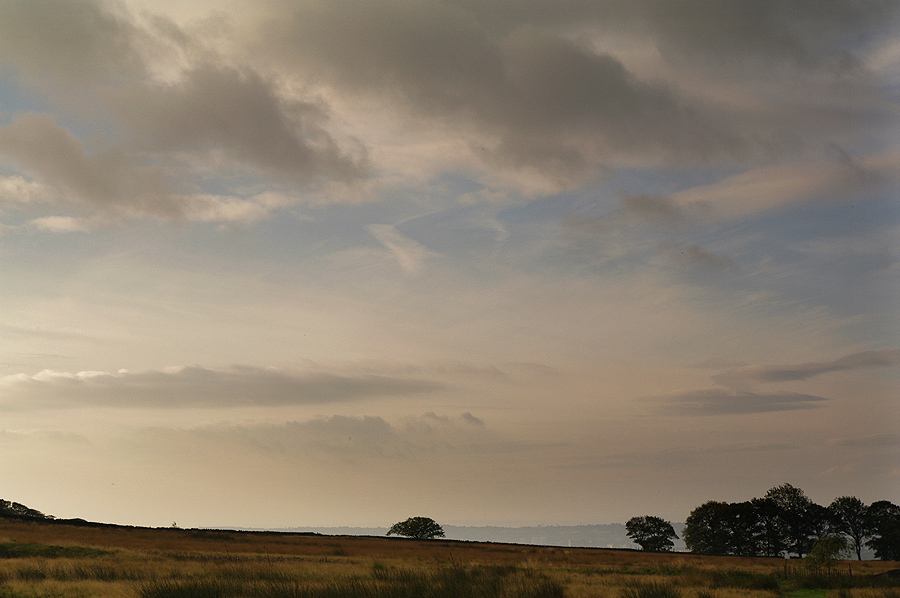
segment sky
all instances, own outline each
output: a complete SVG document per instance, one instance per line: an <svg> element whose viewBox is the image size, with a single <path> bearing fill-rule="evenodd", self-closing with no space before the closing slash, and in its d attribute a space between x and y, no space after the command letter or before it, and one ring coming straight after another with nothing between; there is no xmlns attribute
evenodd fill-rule
<svg viewBox="0 0 900 598"><path fill-rule="evenodd" d="M841 495L900 502L900 4L891 0L179 0L1 0L0 22L0 496L56 516L135 525L197 527L386 526L413 515L450 525L570 525L620 522L645 514L680 521L706 500L744 501L789 482L822 505Z"/></svg>

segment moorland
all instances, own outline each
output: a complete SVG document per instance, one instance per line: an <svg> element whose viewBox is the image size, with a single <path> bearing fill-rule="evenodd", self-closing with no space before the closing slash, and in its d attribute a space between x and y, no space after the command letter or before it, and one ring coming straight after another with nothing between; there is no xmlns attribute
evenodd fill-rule
<svg viewBox="0 0 900 598"><path fill-rule="evenodd" d="M132 527L90 523L78 520L40 520L0 516L0 598L87 597L184 598L194 597L249 598L400 598L425 597L588 598L900 598L900 580L895 574L900 564L882 561L840 561L829 571L810 571L800 559L722 557L677 553L654 553L623 549L577 548L386 537L333 536L299 533Z"/></svg>

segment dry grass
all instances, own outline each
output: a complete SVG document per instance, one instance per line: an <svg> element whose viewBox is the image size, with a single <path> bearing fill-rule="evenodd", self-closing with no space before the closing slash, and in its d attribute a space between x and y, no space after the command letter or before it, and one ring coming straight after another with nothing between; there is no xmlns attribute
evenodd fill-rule
<svg viewBox="0 0 900 598"><path fill-rule="evenodd" d="M14 558L0 558L0 598L83 597L140 597L150 586L224 584L241 588L238 593L209 595L249 595L265 587L291 587L297 596L300 588L325 587L339 582L387 592L389 576L383 571L398 571L427 580L448 570L470 572L474 579L485 572L505 576L503 582L524 592L526 583L558 586L567 598L878 598L900 598L896 582L890 587L867 587L862 581L899 565L877 561L853 562L853 583L839 584L826 580L816 596L791 596L788 592L819 583L815 580L797 583L802 567L786 568L785 560L703 556L684 554L656 554L625 550L546 547L436 540L420 541L397 538L325 536L298 534L80 526L0 519L0 547L15 542Z"/></svg>

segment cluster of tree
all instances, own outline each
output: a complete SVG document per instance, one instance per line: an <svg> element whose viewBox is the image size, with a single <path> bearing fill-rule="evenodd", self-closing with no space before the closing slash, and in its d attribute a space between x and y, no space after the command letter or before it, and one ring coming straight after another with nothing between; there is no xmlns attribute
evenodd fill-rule
<svg viewBox="0 0 900 598"><path fill-rule="evenodd" d="M23 517L39 519L52 519L54 518L34 509L29 508L22 504L1 499L0 500L0 516L6 516Z"/></svg>
<svg viewBox="0 0 900 598"><path fill-rule="evenodd" d="M419 539L431 539L445 536L443 528L431 518L425 517L411 517L404 521L394 524L388 531L386 535L397 535Z"/></svg>
<svg viewBox="0 0 900 598"><path fill-rule="evenodd" d="M694 509L687 518L683 538L688 549L695 553L714 555L757 556L780 556L786 553L802 557L810 554L817 540L830 537L842 538L860 560L863 546L871 548L877 558L884 560L900 560L900 507L888 501L878 501L868 506L856 497L846 496L837 498L827 507L816 504L800 489L787 483L770 489L764 497L738 503L709 501Z"/></svg>

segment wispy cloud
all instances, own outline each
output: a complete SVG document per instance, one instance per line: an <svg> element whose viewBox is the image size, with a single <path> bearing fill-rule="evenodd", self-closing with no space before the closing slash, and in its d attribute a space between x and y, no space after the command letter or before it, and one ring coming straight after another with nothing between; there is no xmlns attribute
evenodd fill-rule
<svg viewBox="0 0 900 598"><path fill-rule="evenodd" d="M824 374L858 369L896 367L900 366L900 349L886 349L875 351L868 351L851 354L831 361L810 362L799 364L778 366L774 365L751 365L727 370L712 377L715 382L731 387L738 387L751 383L769 383L804 380Z"/></svg>
<svg viewBox="0 0 900 598"><path fill-rule="evenodd" d="M45 370L34 375L17 374L0 378L0 386L5 390L0 409L17 410L72 408L91 406L122 408L217 408L317 404L353 401L368 397L405 396L434 392L442 388L442 384L424 379L408 379L375 375L345 375L317 372L309 373L285 371L273 368L237 367L214 369L193 366L141 372L118 371L113 373L100 371L62 372Z"/></svg>
<svg viewBox="0 0 900 598"><path fill-rule="evenodd" d="M691 416L742 415L811 409L824 406L828 399L823 397L799 393L767 393L735 392L719 389L693 391L668 397L660 397L649 400L658 412L668 415Z"/></svg>
<svg viewBox="0 0 900 598"><path fill-rule="evenodd" d="M413 274L419 270L426 259L435 254L419 243L399 233L394 226L383 224L369 224L369 230L376 239L392 252L395 258L405 272Z"/></svg>

